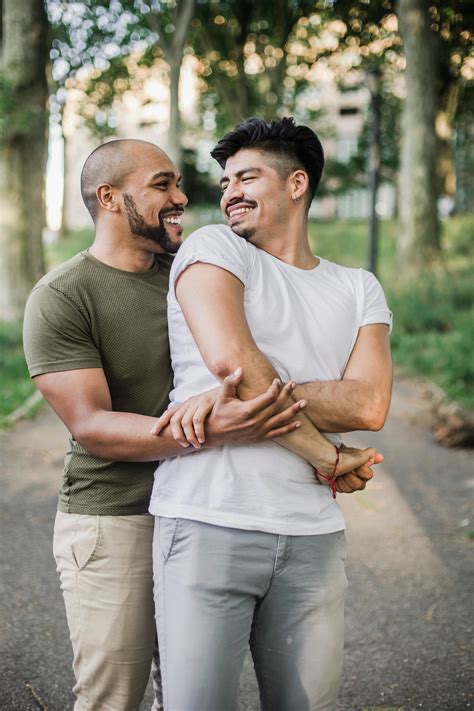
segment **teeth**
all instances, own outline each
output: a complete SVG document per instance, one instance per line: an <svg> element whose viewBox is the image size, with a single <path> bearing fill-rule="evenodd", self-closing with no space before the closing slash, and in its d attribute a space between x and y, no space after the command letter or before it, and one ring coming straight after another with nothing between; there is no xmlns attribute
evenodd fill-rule
<svg viewBox="0 0 474 711"><path fill-rule="evenodd" d="M181 217L167 217L169 218L164 218L164 221L170 224L179 225L181 224Z"/></svg>
<svg viewBox="0 0 474 711"><path fill-rule="evenodd" d="M245 207L241 207L243 208L231 209L229 211L229 216L231 216L243 214L248 213L254 209L255 208Z"/></svg>

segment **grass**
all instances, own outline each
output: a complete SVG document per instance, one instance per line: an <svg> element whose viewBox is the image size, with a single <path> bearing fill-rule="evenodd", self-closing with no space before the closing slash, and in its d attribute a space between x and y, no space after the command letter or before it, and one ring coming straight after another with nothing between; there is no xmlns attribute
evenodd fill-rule
<svg viewBox="0 0 474 711"><path fill-rule="evenodd" d="M24 359L22 345L22 326L20 322L12 322L10 323L0 323L0 351L2 355L0 370L0 424L4 422L5 417L21 405L26 398L34 392L35 388L29 377Z"/></svg>
<svg viewBox="0 0 474 711"><path fill-rule="evenodd" d="M394 327L392 345L395 364L408 374L427 377L443 388L449 397L470 408L474 407L474 360L471 355L474 339L473 289L472 268L474 264L474 216L459 216L444 223L443 238L445 256L443 264L429 270L415 282L403 285L398 278L395 256L397 226L394 222L381 222L380 239L379 276L385 289L390 306L394 313ZM310 224L310 239L315 253L347 266L367 266L367 253L368 228L366 222L350 221L331 222L317 221ZM28 375L22 352L20 323L0 323L0 351L3 355L0 370L0 423L34 391L34 385ZM46 253L49 269L89 246L94 234L89 230L80 230L47 247ZM186 233L207 222L219 220L217 211L193 212L187 214Z"/></svg>

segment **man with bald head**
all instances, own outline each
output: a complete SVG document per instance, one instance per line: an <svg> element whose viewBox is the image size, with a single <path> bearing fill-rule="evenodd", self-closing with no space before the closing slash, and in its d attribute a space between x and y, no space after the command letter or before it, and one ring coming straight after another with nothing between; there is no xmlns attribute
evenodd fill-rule
<svg viewBox="0 0 474 711"><path fill-rule="evenodd" d="M54 552L61 581L74 656L76 711L95 710L133 711L140 706L149 677L155 639L152 572L153 517L147 514L156 461L194 450L170 425L157 437L150 435L151 428L166 408L173 378L169 353L166 302L171 256L181 246L181 217L188 200L179 188L180 175L168 156L152 143L121 139L100 146L88 158L82 171L81 194L95 224L95 238L91 247L43 277L31 293L25 312L24 345L30 373L41 392L71 432L54 531ZM235 397L235 388L242 374L236 372L215 392L192 398L190 405L203 440L202 421L206 422L205 445L278 436L296 427L290 420L300 405L282 410L290 389L275 382L265 393L244 404ZM202 445L193 432L190 437L197 449ZM161 707L157 697L154 708Z"/></svg>

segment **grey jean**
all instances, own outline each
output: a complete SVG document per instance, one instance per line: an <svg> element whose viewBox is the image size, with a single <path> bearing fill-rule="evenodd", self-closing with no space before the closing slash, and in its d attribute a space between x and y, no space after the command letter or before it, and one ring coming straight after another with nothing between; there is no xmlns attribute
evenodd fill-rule
<svg viewBox="0 0 474 711"><path fill-rule="evenodd" d="M154 536L155 599L165 711L232 711L236 708L239 680L247 648L250 643L260 694L261 708L266 711L330 711L335 709L343 656L344 599L347 582L344 566L345 540L343 531L323 535L305 536L282 536L256 531L237 530L185 519L157 518Z"/></svg>

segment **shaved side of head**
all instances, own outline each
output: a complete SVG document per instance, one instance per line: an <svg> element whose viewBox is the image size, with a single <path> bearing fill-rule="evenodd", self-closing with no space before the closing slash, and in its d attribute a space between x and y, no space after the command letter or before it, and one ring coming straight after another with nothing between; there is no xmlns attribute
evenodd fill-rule
<svg viewBox="0 0 474 711"><path fill-rule="evenodd" d="M164 154L158 147L151 143L145 141L133 139L118 139L103 144L97 148L90 154L85 163L81 175L81 196L95 224L97 218L99 205L96 194L97 186L107 184L120 189L123 185L126 178L141 162L140 158L136 154L142 153L141 149L148 147Z"/></svg>

